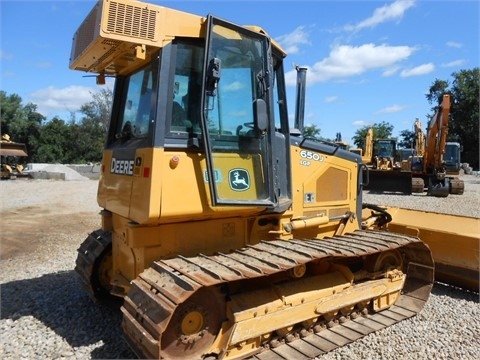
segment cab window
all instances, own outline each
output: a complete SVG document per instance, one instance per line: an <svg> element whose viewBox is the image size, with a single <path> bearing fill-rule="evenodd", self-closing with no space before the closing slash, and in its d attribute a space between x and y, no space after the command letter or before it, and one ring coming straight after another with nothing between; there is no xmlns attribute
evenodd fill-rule
<svg viewBox="0 0 480 360"><path fill-rule="evenodd" d="M190 40L177 40L175 43L175 50L174 54L175 64L175 68L172 87L172 100L171 121L167 125L167 136L186 137L191 133L201 134L200 117L201 106L200 106L202 82L202 72L204 52L203 46Z"/></svg>
<svg viewBox="0 0 480 360"><path fill-rule="evenodd" d="M118 119L115 130L115 140L123 142L133 139L146 138L149 133L150 129L155 117L155 92L157 77L158 61L154 61L146 67L125 78L123 84L123 95Z"/></svg>

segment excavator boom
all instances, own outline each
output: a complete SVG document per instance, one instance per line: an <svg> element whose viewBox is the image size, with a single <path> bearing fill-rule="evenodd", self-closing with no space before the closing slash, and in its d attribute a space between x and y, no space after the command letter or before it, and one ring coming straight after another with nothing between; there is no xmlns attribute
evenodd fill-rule
<svg viewBox="0 0 480 360"><path fill-rule="evenodd" d="M436 112L432 117L428 125L426 139L424 162L426 168L431 167L441 170L444 166L443 157L445 150L446 141L448 132L450 108L450 94L444 94L442 100Z"/></svg>
<svg viewBox="0 0 480 360"><path fill-rule="evenodd" d="M458 174L459 168L459 152L448 156L455 159L449 159L448 166L445 157L447 149L447 140L449 121L451 101L449 94L444 94L442 100L437 110L430 120L427 129L426 136L422 131L420 122L417 118L414 124L415 130L416 155L412 157L410 165L413 173L412 183L415 192L423 192L426 187L427 194L438 197L445 197L451 194L461 195L464 191L464 183L461 179L447 175ZM451 170L453 160L454 171Z"/></svg>

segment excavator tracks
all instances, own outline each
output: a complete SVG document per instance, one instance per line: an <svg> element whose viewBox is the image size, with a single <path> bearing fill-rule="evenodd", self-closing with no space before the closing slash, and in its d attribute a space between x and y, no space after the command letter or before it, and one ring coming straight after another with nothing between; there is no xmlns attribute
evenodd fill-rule
<svg viewBox="0 0 480 360"><path fill-rule="evenodd" d="M140 358L170 359L229 359L244 358L264 360L277 359L311 359L402 320L416 315L423 307L429 296L433 282L434 265L430 250L422 241L415 237L381 231L369 231L359 230L348 234L320 239L267 241L226 254L221 253L210 256L201 255L190 258L180 256L170 259L156 261L131 283L131 289L122 306L123 320L122 324L127 342ZM353 262L377 254L387 253L393 250L401 253L406 276L399 296L393 305L379 312L373 312L371 308L352 306L351 313L323 313L319 316L322 320L299 321L303 328L297 324L273 332L274 336L265 341L266 336L255 332L257 327L267 326L276 321L283 325L284 318L288 318L288 308L279 318L275 312L268 313L263 321L252 322L260 311L269 312L268 304L274 304L274 292L252 286L259 279L265 281L265 277L274 279L278 274L288 272L319 261L340 262ZM336 296L342 296L334 292L326 299L315 297L315 307L325 309ZM285 291L294 294L298 286L308 287L312 280L308 279L301 286L301 274ZM364 297L378 285L372 283L363 284ZM242 298L244 283L250 292L248 298ZM275 301L289 301L286 295ZM361 303L366 304L376 300L371 298ZM303 306L303 297L297 307Z"/></svg>

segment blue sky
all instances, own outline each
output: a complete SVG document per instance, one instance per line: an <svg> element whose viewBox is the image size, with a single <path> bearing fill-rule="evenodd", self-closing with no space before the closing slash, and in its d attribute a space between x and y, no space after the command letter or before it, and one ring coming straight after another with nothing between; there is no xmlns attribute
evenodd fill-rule
<svg viewBox="0 0 480 360"><path fill-rule="evenodd" d="M435 79L452 80L451 73L479 66L480 0L443 1L439 0L353 1L281 1L227 1L196 1L150 0L149 2L204 16L209 13L237 24L262 26L288 53L286 60L289 108L292 120L294 112L295 74L293 64L308 67L305 122L321 129L321 136L332 139L340 131L344 141L351 143L351 138L360 127L385 121L394 126L393 135L397 137L401 130L411 129L416 117L425 124L431 107L425 96ZM0 0L1 26L0 60L1 64L0 90L21 96L24 104L31 102L37 104L38 111L50 119L56 115L68 121L70 112L78 110L81 105L91 100L91 93L99 90L94 78L68 68L73 34L96 2L88 0L65 1L21 0Z"/></svg>

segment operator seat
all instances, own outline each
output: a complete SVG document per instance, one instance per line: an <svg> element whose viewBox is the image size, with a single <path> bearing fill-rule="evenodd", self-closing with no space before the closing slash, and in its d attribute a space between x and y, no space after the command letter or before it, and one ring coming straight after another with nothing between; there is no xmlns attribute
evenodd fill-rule
<svg viewBox="0 0 480 360"><path fill-rule="evenodd" d="M186 115L185 111L181 105L177 102L174 101L172 107L172 126L186 126Z"/></svg>

